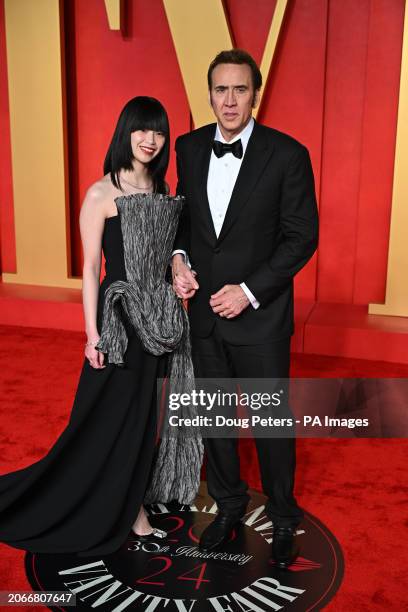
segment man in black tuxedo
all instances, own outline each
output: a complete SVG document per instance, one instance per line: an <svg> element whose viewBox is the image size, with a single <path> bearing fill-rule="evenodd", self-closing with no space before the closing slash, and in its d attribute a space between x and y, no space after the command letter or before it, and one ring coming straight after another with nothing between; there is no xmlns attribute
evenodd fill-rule
<svg viewBox="0 0 408 612"><path fill-rule="evenodd" d="M188 299L195 375L200 378L288 378L290 363L290 337L293 332L293 277L308 261L317 247L318 222L313 173L307 149L290 136L255 122L251 110L257 106L262 79L259 69L251 56L244 51L236 49L219 53L210 65L208 73L209 98L217 121L179 137L176 142L178 181L177 192L187 198L175 243L172 266L174 288L179 297ZM258 438L256 444L263 489L268 498L266 510L274 525L272 554L278 566L285 567L293 561L295 554L294 535L303 515L293 495L295 464L295 440L291 438ZM207 438L205 444L207 459L207 480L209 493L216 500L219 511L215 519L201 535L200 548L211 551L224 543L245 512L249 499L246 482L241 479L236 438Z"/></svg>

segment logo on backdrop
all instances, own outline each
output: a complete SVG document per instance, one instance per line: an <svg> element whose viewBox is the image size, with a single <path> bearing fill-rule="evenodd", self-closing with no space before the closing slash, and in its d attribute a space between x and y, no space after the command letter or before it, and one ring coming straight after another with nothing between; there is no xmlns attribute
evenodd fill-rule
<svg viewBox="0 0 408 612"><path fill-rule="evenodd" d="M76 595L76 609L103 612L115 612L137 610L148 612L164 610L183 612L222 611L241 612L278 610L303 611L322 607L334 596L342 581L344 565L341 549L333 534L316 518L308 513L298 530L297 534L302 554L288 570L277 569L270 558L272 535L272 525L264 511L266 497L251 490L252 502L242 524L234 531L229 542L216 552L204 553L197 548L201 531L214 519L216 507L202 487L194 506L160 504L148 507L153 525L167 531L168 537L157 542L143 543L131 535L116 553L103 557L80 557L70 554L26 554L26 572L31 585L35 591L67 591ZM52 610L73 610L60 604Z"/></svg>

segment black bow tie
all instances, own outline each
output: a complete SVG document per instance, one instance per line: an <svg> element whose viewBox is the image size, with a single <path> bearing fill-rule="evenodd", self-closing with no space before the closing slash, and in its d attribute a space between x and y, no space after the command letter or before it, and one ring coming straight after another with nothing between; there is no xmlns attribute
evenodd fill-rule
<svg viewBox="0 0 408 612"><path fill-rule="evenodd" d="M231 144L226 143L216 140L213 141L212 147L215 155L219 158L227 153L231 153L238 158L242 158L243 154L243 147L240 139Z"/></svg>

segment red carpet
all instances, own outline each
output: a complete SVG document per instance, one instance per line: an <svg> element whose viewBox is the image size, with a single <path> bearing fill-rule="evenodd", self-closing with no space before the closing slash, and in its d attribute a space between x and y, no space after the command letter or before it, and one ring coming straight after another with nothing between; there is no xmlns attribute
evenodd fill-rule
<svg viewBox="0 0 408 612"><path fill-rule="evenodd" d="M331 611L390 610L398 612L407 609L406 570L408 555L406 543L408 490L406 479L406 467L408 444L406 440L342 440L304 439L298 441L297 495L301 505L327 525L340 542L345 558L345 577L339 592L326 609ZM75 332L0 326L0 369L2 376L0 395L0 474L23 467L43 456L66 425L82 362L83 335ZM292 372L294 376L321 376L356 377L373 376L408 377L408 366L394 364L294 354ZM24 553L0 544L0 590L32 590L25 579L23 563ZM260 488L255 456L252 452L252 441L246 440L241 464L251 487ZM27 611L45 608L28 606L20 609Z"/></svg>

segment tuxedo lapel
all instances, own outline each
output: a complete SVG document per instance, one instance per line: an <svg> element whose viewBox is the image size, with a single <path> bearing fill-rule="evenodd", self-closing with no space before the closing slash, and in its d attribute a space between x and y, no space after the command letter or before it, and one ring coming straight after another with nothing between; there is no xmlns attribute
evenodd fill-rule
<svg viewBox="0 0 408 612"><path fill-rule="evenodd" d="M211 215L207 192L207 184L210 160L212 151L212 144L215 134L216 124L210 124L204 133L201 141L195 152L194 177L195 181L197 204L198 210L201 214L211 240L215 243L217 239Z"/></svg>
<svg viewBox="0 0 408 612"><path fill-rule="evenodd" d="M264 134L261 127L255 122L254 128L248 143L244 157L231 197L221 231L218 239L218 243L222 241L236 220L241 210L247 203L273 151L273 146L269 143Z"/></svg>

